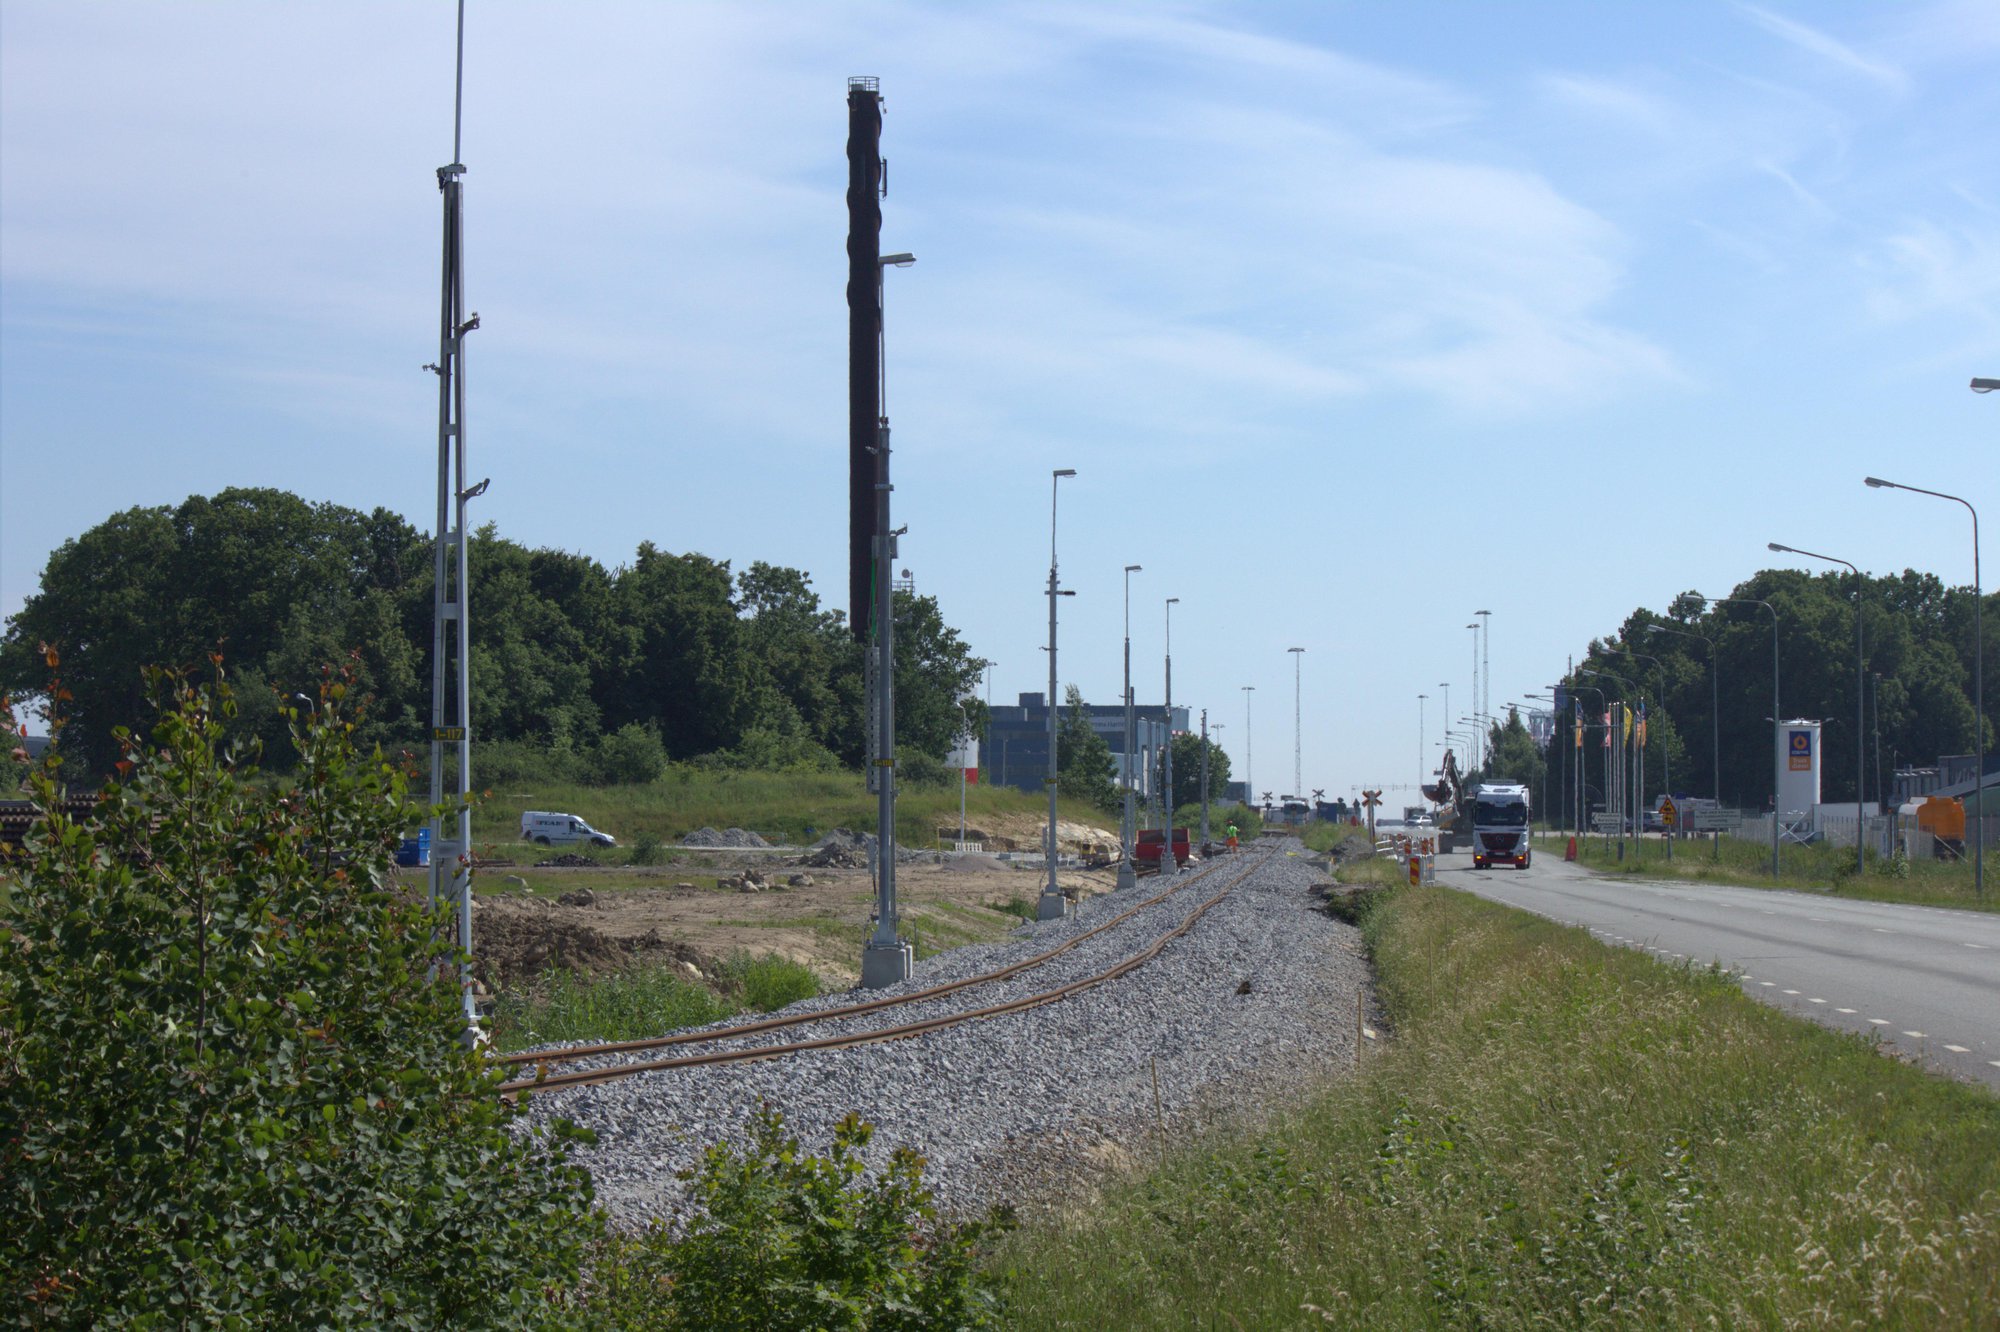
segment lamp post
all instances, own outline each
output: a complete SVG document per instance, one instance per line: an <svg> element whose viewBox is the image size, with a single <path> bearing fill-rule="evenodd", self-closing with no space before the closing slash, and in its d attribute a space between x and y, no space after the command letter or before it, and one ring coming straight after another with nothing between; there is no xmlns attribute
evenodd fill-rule
<svg viewBox="0 0 2000 1332"><path fill-rule="evenodd" d="M1134 702L1131 681L1130 598L1130 574L1142 571L1141 564L1124 565L1124 657L1122 702L1124 727L1123 790L1121 829L1121 858L1116 888L1123 889L1135 886L1136 876L1133 864L1133 843L1135 834L1134 753Z"/></svg>
<svg viewBox="0 0 2000 1332"><path fill-rule="evenodd" d="M1245 776L1244 780L1245 792L1245 804L1247 808L1255 808L1256 794L1253 776L1253 764L1251 710L1252 701L1251 696L1256 686L1240 686L1245 696Z"/></svg>
<svg viewBox="0 0 2000 1332"><path fill-rule="evenodd" d="M1586 745L1578 744L1579 754L1576 784L1576 824L1578 835L1588 835L1585 826L1587 810L1587 758L1583 755ZM1608 701L1603 690L1599 687L1570 683L1566 687L1572 691L1585 691L1599 694L1599 712L1608 717ZM1586 735L1590 727L1586 723L1578 733ZM1606 786L1608 789L1608 751L1606 765Z"/></svg>
<svg viewBox="0 0 2000 1332"><path fill-rule="evenodd" d="M1479 621L1475 620L1464 627L1472 632L1472 683L1471 710L1479 711ZM1474 769L1480 769L1482 765L1478 738L1475 737L1472 753L1468 756Z"/></svg>
<svg viewBox="0 0 2000 1332"><path fill-rule="evenodd" d="M1422 780L1427 759L1427 750L1425 746L1424 705L1428 695L1420 692L1417 696L1419 705L1419 789L1421 794Z"/></svg>
<svg viewBox="0 0 2000 1332"><path fill-rule="evenodd" d="M1049 618L1048 635L1049 672L1048 691L1048 758L1046 782L1048 790L1048 820L1046 844L1047 879L1037 904L1037 920L1060 919L1065 913L1064 901L1059 888L1057 875L1058 859L1057 820L1058 781L1057 692L1057 609L1059 596L1074 594L1060 589L1056 548L1057 502L1060 479L1075 477L1076 469L1053 469L1052 474L1051 532L1051 562L1048 578Z"/></svg>
<svg viewBox="0 0 2000 1332"><path fill-rule="evenodd" d="M1295 733L1294 798L1302 798L1303 785L1301 756L1302 750L1301 667L1304 647L1291 647L1287 651L1294 656L1295 668Z"/></svg>
<svg viewBox="0 0 2000 1332"><path fill-rule="evenodd" d="M1865 838L1864 775L1866 759L1865 703L1866 699L1862 616L1863 576L1857 566L1846 560L1812 552L1770 541L1767 545L1772 552L1790 553L1847 567L1855 576L1854 619L1855 623L1857 680L1856 780L1857 828L1856 839L1857 873L1865 873Z"/></svg>
<svg viewBox="0 0 2000 1332"><path fill-rule="evenodd" d="M1977 511L1970 502L1958 496L1867 476L1863 482L1871 488L1903 490L1961 503L1972 517L1974 581L1975 744L1976 748L1975 765L1979 812L1975 825L1975 892L1978 899L1983 900L1983 864L1984 834L1987 811L1985 805L1984 751L1983 630L1981 619L1981 591ZM1973 379L1971 386L1974 392L1984 393L2000 387L2000 379Z"/></svg>
<svg viewBox="0 0 2000 1332"><path fill-rule="evenodd" d="M1712 770L1713 797L1720 808L1719 768L1719 689L1718 678L1719 664L1713 639L1707 636L1661 624L1655 623L1647 626L1647 632L1664 632L1703 641L1707 647L1710 658L1712 693Z"/></svg>
<svg viewBox="0 0 2000 1332"><path fill-rule="evenodd" d="M1164 877L1178 873L1178 863L1172 852L1175 799L1172 756L1173 734L1173 714L1171 676L1171 607L1179 602L1179 597L1165 598L1165 710L1163 740L1162 845L1161 872Z"/></svg>
<svg viewBox="0 0 2000 1332"><path fill-rule="evenodd" d="M1762 607L1772 615L1773 649L1773 700L1771 721L1773 725L1773 781L1771 848L1771 873L1774 881L1779 877L1779 795L1782 779L1782 755L1778 741L1782 724L1779 698L1779 637L1777 612L1772 604L1763 600L1739 598L1708 598L1695 593L1705 604L1748 604Z"/></svg>
<svg viewBox="0 0 2000 1332"><path fill-rule="evenodd" d="M1474 613L1480 627L1481 655L1480 688L1475 700L1476 705L1480 711L1490 713L1490 619L1492 614L1490 610L1483 609Z"/></svg>

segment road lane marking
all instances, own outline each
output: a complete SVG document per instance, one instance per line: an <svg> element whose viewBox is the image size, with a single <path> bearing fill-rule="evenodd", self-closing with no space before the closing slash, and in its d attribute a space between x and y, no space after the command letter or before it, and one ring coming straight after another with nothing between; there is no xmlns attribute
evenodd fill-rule
<svg viewBox="0 0 2000 1332"><path fill-rule="evenodd" d="M1974 949L1985 951L1987 946L1974 943L1964 943L1963 946Z"/></svg>
<svg viewBox="0 0 2000 1332"><path fill-rule="evenodd" d="M1759 982L1760 986L1767 988L1771 988L1775 987L1775 982L1764 981Z"/></svg>
<svg viewBox="0 0 2000 1332"><path fill-rule="evenodd" d="M1956 1053L1962 1054L1970 1052L1969 1048L1960 1045L1952 1044L1947 1044L1943 1047L1949 1051Z"/></svg>
<svg viewBox="0 0 2000 1332"><path fill-rule="evenodd" d="M1895 931L1879 927L1872 927L1874 932L1882 934L1893 934L1897 932Z"/></svg>
<svg viewBox="0 0 2000 1332"><path fill-rule="evenodd" d="M1823 1005L1828 1002L1823 998L1809 998L1808 1003Z"/></svg>
<svg viewBox="0 0 2000 1332"><path fill-rule="evenodd" d="M1874 1018L1870 1018L1866 1020L1871 1024L1881 1026L1886 1026L1890 1025L1888 1020Z"/></svg>
<svg viewBox="0 0 2000 1332"><path fill-rule="evenodd" d="M1926 1039L1928 1035L1922 1031L1910 1030L1906 1030L1900 1033L1911 1038Z"/></svg>
<svg viewBox="0 0 2000 1332"><path fill-rule="evenodd" d="M1830 923L1829 918L1817 917L1808 916L1808 920L1817 923Z"/></svg>
<svg viewBox="0 0 2000 1332"><path fill-rule="evenodd" d="M1853 1015L1858 1011L1848 1007L1838 1007L1834 1010L1842 1014Z"/></svg>
<svg viewBox="0 0 2000 1332"><path fill-rule="evenodd" d="M1800 990L1787 988L1783 990L1783 993L1790 996L1797 996L1801 994Z"/></svg>

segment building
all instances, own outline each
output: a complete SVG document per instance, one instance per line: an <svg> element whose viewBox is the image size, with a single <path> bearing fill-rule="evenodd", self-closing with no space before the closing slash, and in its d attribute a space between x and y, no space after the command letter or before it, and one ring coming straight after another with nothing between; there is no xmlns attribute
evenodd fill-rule
<svg viewBox="0 0 2000 1332"><path fill-rule="evenodd" d="M982 753L988 781L1030 792L1040 792L1049 769L1048 730L1050 717L1045 694L1023 692L1017 704L991 706L989 727ZM1124 709L1120 704L1085 705L1093 729L1108 744L1120 783L1132 772L1141 801L1150 794L1151 770L1165 732L1162 706L1137 703L1134 709L1134 750L1130 755L1125 752ZM1190 722L1189 708L1177 705L1173 710L1172 727L1174 734L1187 733ZM1058 708L1057 727L1066 720Z"/></svg>

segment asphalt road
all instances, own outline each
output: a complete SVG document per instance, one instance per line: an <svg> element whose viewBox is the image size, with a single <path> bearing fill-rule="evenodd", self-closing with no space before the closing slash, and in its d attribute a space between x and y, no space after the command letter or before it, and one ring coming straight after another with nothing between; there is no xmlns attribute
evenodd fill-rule
<svg viewBox="0 0 2000 1332"><path fill-rule="evenodd" d="M1810 894L1661 880L1602 877L1537 850L1530 868L1475 871L1466 852L1438 857L1437 882L1589 930L1602 941L1644 950L1663 960L1719 965L1738 973L1746 994L1832 1028L1879 1036L1933 1071L2000 1087L2000 914L1828 898Z"/></svg>

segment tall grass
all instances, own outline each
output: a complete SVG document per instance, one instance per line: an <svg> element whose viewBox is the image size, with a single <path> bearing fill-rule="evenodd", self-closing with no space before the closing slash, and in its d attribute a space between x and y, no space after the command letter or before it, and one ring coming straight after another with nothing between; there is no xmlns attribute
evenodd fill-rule
<svg viewBox="0 0 2000 1332"><path fill-rule="evenodd" d="M1013 1317L1020 1328L1533 1327L1991 1327L2000 1304L2000 1102L1989 1091L1930 1077L1881 1055L1860 1039L1809 1026L1747 999L1723 976L1665 967L1541 920L1447 891L1394 891L1367 920L1394 1042L1268 1127L1190 1137L1152 1171L1112 1184L1101 1199L1018 1234L997 1265L1013 1275Z"/></svg>
<svg viewBox="0 0 2000 1332"><path fill-rule="evenodd" d="M703 1025L749 1009L766 1013L820 993L819 977L808 967L772 953L754 956L741 949L722 965L716 978L720 990L687 978L673 965L639 966L597 977L586 977L564 969L543 974L526 992L501 994L493 1012L491 1035L496 1049L512 1050L545 1043L640 1039L685 1027Z"/></svg>
<svg viewBox="0 0 2000 1332"><path fill-rule="evenodd" d="M1622 859L1616 838L1578 837L1579 860L1593 868L1648 876L1822 892L1859 899L2000 911L2000 887L1991 887L1983 900L1977 896L1971 863L1881 857L1871 850L1866 854L1866 872L1858 871L1853 843L1783 844L1780 849L1780 873L1775 883L1770 874L1771 854L1769 842L1728 837L1677 840L1670 860L1664 838L1625 839ZM1564 848L1567 838L1538 838L1541 854Z"/></svg>
<svg viewBox="0 0 2000 1332"><path fill-rule="evenodd" d="M872 832L876 819L876 797L868 793L860 773L729 772L677 765L655 782L624 786L592 786L548 780L496 786L474 813L474 839L480 843L517 842L521 812L531 809L571 812L619 838L622 847L608 858L623 862L625 848L648 836L660 844L676 843L684 834L705 826L748 828L774 841L799 843L840 826ZM958 825L959 793L955 785L947 789L904 787L897 799L897 839L906 846L935 846L937 829ZM997 815L1046 816L1046 798L992 785L973 785L966 792L968 821L975 825ZM1058 807L1062 818L1113 829L1116 821L1083 802L1063 800Z"/></svg>

